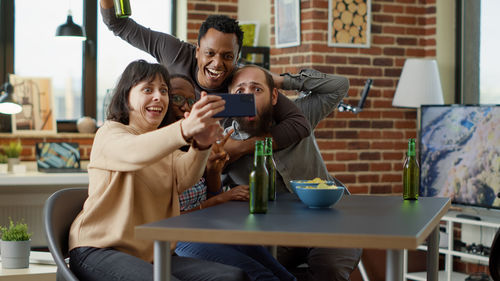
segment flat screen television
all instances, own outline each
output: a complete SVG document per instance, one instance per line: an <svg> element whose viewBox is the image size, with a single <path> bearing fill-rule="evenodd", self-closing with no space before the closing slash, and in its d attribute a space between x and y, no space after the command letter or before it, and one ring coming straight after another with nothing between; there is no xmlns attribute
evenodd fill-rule
<svg viewBox="0 0 500 281"><path fill-rule="evenodd" d="M454 204L466 205L500 209L500 198L498 198L500 191L500 105L423 105L421 109L420 152L420 196L431 196L450 197Z"/></svg>

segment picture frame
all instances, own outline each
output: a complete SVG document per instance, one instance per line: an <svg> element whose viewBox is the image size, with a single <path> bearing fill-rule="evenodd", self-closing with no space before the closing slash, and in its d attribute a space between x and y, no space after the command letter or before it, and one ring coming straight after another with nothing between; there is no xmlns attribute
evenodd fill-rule
<svg viewBox="0 0 500 281"><path fill-rule="evenodd" d="M299 46L301 41L300 32L301 34L300 21L300 0L275 0L275 44L276 48L282 48L286 47Z"/></svg>
<svg viewBox="0 0 500 281"><path fill-rule="evenodd" d="M244 33L243 42L242 46L258 46L259 33L260 27L260 22L256 21L239 21L239 25L242 30Z"/></svg>
<svg viewBox="0 0 500 281"><path fill-rule="evenodd" d="M371 0L329 0L328 7L328 46L335 47L345 47L370 48L371 11Z"/></svg>
<svg viewBox="0 0 500 281"><path fill-rule="evenodd" d="M244 33L242 47L254 47L258 46L259 33L260 27L260 23L257 21L240 21L239 24L240 27ZM253 54L248 54L244 57L242 55L241 59L245 62L250 63L255 63L257 59L255 55Z"/></svg>
<svg viewBox="0 0 500 281"><path fill-rule="evenodd" d="M53 112L53 108L52 89L51 78L33 77L25 77L13 74L9 74L9 82L14 86L14 94L15 100L19 101L23 109L19 114L12 115L12 132L18 134L28 134L32 135L49 134L53 134L57 132L56 121Z"/></svg>
<svg viewBox="0 0 500 281"><path fill-rule="evenodd" d="M239 25L243 32L244 33L242 47L254 47L258 46L259 33L260 27L260 23L257 21L241 21L240 20ZM251 63L255 63L257 59L255 54L248 54L244 57L240 57L245 61L243 62Z"/></svg>

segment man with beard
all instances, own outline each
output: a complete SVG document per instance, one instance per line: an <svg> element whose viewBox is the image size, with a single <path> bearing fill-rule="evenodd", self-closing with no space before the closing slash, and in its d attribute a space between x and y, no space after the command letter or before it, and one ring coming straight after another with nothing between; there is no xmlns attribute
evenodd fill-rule
<svg viewBox="0 0 500 281"><path fill-rule="evenodd" d="M278 90L274 85L272 76L265 70L257 66L246 66L237 70L229 87L229 91L234 94L245 93L254 93L256 102L257 115L253 117L236 118L224 122L226 130L235 129L231 137L238 140L251 138L268 136L273 125L272 114L278 95ZM303 95L294 101L309 121L312 128L333 111L347 94L349 86L348 80L343 77L323 73L310 69L306 69L295 75L287 73L282 75L283 89L300 91ZM350 275L357 265L361 255L362 249L278 247L278 260L291 272L297 274L297 266L304 263L308 263L307 280L349 280ZM274 158L276 165L276 189L277 193L292 192L289 181L298 175L305 179L312 179L316 177L326 180L333 180L342 184L330 175L324 163L312 132L310 135L299 142L274 153ZM253 165L253 155L245 155L225 168L223 172L223 184L232 187L243 185L248 185L249 175ZM300 281L301 276L296 275Z"/></svg>
<svg viewBox="0 0 500 281"><path fill-rule="evenodd" d="M202 24L199 31L197 45L185 42L169 34L154 31L139 24L130 18L115 18L113 0L101 0L100 4L103 21L112 32L133 46L148 53L172 73L182 74L194 80L196 94L198 99L201 91L209 93L221 93L226 92L234 70L236 67L243 39L243 33L236 20L222 15L210 15ZM307 121L298 108L288 99L280 94L274 113L273 119L277 124L271 132L276 150L285 147L308 136L311 130ZM228 146L228 151L233 161L239 156L253 151L253 141L245 141L233 146ZM279 88L279 75L275 75L277 82Z"/></svg>

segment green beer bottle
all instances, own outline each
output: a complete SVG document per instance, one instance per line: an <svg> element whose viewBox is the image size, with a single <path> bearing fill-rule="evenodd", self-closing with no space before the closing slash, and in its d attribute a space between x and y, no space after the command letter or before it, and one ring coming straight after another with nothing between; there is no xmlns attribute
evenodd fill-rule
<svg viewBox="0 0 500 281"><path fill-rule="evenodd" d="M269 190L268 198L269 200L274 201L276 198L276 166L273 157L273 148L272 150L273 142L272 137L266 137L265 140L265 146L266 168L267 168L269 175L269 179L268 192Z"/></svg>
<svg viewBox="0 0 500 281"><path fill-rule="evenodd" d="M267 211L268 192L269 176L268 172L266 168L264 152L264 141L256 141L255 148L254 161L254 165L253 169L250 174L249 179L249 189L250 193L249 208L250 213L254 214L257 213L266 213Z"/></svg>
<svg viewBox="0 0 500 281"><path fill-rule="evenodd" d="M414 200L418 199L419 185L419 165L416 158L415 145L415 139L410 138L408 142L408 150L406 159L404 164L403 171L403 198L406 200Z"/></svg>
<svg viewBox="0 0 500 281"><path fill-rule="evenodd" d="M131 8L129 0L114 0L114 4L115 14L117 18L126 18L130 16L131 16Z"/></svg>

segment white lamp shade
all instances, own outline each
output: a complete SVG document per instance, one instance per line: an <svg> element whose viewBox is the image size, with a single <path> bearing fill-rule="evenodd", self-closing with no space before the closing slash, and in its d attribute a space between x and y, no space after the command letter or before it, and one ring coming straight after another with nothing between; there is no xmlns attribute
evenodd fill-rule
<svg viewBox="0 0 500 281"><path fill-rule="evenodd" d="M430 59L411 58L406 60L396 90L393 100L392 105L396 107L401 107L418 108L422 105L431 104L443 104L444 102L439 73L436 60Z"/></svg>
<svg viewBox="0 0 500 281"><path fill-rule="evenodd" d="M0 113L7 114L16 114L21 112L22 111L22 107L18 104L13 102L2 102L4 103L0 103Z"/></svg>

